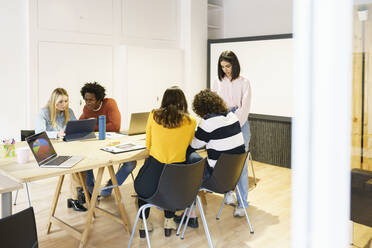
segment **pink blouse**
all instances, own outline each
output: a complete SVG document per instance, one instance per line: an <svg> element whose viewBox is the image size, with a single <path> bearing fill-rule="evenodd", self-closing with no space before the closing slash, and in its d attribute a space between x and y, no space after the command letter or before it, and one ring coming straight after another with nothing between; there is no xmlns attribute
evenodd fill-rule
<svg viewBox="0 0 372 248"><path fill-rule="evenodd" d="M236 106L238 108L235 113L238 117L241 126L243 126L248 119L248 115L250 111L251 101L251 89L249 80L243 77L239 76L236 80L231 81L225 76L221 82L217 77L211 86L211 90L219 95L226 103L229 109Z"/></svg>

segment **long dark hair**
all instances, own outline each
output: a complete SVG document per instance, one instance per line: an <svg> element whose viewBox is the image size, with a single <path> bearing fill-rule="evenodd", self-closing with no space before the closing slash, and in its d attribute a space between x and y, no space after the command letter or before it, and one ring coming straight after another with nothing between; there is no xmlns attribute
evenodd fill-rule
<svg viewBox="0 0 372 248"><path fill-rule="evenodd" d="M163 126L166 128L176 128L181 126L184 116L190 121L188 110L187 102L184 93L178 86L174 86L167 89L164 94L162 100L161 107L154 110L154 119L158 124Z"/></svg>
<svg viewBox="0 0 372 248"><path fill-rule="evenodd" d="M220 81L224 78L225 74L222 69L221 64L222 61L225 61L230 63L232 67L232 81L239 77L240 73L240 64L238 59L236 55L231 51L225 51L221 53L221 54L218 61L218 77Z"/></svg>

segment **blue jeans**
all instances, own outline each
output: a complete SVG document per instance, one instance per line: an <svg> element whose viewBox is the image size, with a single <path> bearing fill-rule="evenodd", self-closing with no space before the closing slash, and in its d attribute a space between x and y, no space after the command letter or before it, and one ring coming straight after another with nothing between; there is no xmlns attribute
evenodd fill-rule
<svg viewBox="0 0 372 248"><path fill-rule="evenodd" d="M136 166L137 162L135 161L130 161L132 162L127 162L122 165L116 174L116 178L118 182L118 185L121 185ZM87 172L86 170L86 181L87 187L89 192L92 193L94 186L95 182L94 175L92 170L88 170ZM106 189L102 190L101 195L104 196L110 195L112 191L112 188L108 188L110 189ZM112 185L111 178L106 185L106 186L110 186Z"/></svg>
<svg viewBox="0 0 372 248"><path fill-rule="evenodd" d="M236 197L238 201L238 208L248 207L248 200L247 202L249 185L248 178L248 157L245 162L245 164L242 173L238 182L238 186L243 200L244 206L241 202L237 192L236 193ZM247 120L242 127L242 131L244 139L245 146L245 150L248 151L249 147L250 136L251 136L249 123L248 120Z"/></svg>

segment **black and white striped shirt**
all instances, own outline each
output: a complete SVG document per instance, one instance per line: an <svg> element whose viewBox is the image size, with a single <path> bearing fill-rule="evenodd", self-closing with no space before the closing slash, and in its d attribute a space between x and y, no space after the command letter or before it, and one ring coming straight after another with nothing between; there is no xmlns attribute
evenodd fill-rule
<svg viewBox="0 0 372 248"><path fill-rule="evenodd" d="M210 167L214 168L218 158L223 153L233 154L237 154L244 153L245 149L244 140L239 120L235 114L231 112L228 113L209 115L205 117L201 120L197 129L195 133L195 136L190 144L190 148L195 149L199 149L205 146L206 148L208 157L207 162Z"/></svg>

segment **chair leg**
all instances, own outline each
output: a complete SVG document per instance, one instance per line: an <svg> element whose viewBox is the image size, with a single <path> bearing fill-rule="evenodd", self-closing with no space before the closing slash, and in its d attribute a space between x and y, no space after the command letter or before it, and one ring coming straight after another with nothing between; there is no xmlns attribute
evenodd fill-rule
<svg viewBox="0 0 372 248"><path fill-rule="evenodd" d="M145 211L147 208L152 206L151 204L147 204L144 206L149 205L149 206L143 208L142 211L142 217L145 229L146 236L148 247L149 248L151 248L151 244L150 242L148 230L147 221L145 217Z"/></svg>
<svg viewBox="0 0 372 248"><path fill-rule="evenodd" d="M147 226L147 222L145 220L145 209L152 206L151 204L146 204L140 207L138 211L136 217L135 221L130 238L128 245L128 248L130 248L132 243L138 222L140 214L142 214L142 217L144 221L144 225L147 239L148 245L148 247L151 247L150 241L148 237L149 237L148 232Z"/></svg>
<svg viewBox="0 0 372 248"><path fill-rule="evenodd" d="M254 180L254 184L255 186L257 185L256 180L256 178L253 164L253 160L250 152L248 152L248 160L251 166L253 176Z"/></svg>
<svg viewBox="0 0 372 248"><path fill-rule="evenodd" d="M208 227L204 213L202 205L200 201L200 199L198 195L196 200L198 205L199 211L200 214L202 219L203 225L208 242L210 248L213 248L213 243L212 243Z"/></svg>
<svg viewBox="0 0 372 248"><path fill-rule="evenodd" d="M184 219L186 214L189 209L190 208L186 208L184 211L183 215L182 216L181 220L177 229L176 236L179 236L180 232L183 222Z"/></svg>
<svg viewBox="0 0 372 248"><path fill-rule="evenodd" d="M27 194L29 205L29 207L31 207L31 203L29 191L28 187L28 183L27 182L25 183Z"/></svg>
<svg viewBox="0 0 372 248"><path fill-rule="evenodd" d="M139 216L141 213L141 208L140 208L137 213L134 225L132 231L128 245L128 248L130 248L133 240L134 235L136 228L138 222Z"/></svg>
<svg viewBox="0 0 372 248"><path fill-rule="evenodd" d="M244 211L245 213L246 219L248 223L250 229L250 233L253 234L254 232L250 221L245 207L243 206ZM236 189L237 191L241 202L243 202L243 199L242 199L239 187L237 185Z"/></svg>
<svg viewBox="0 0 372 248"><path fill-rule="evenodd" d="M194 208L194 202L193 202L190 207L189 212L188 212L186 221L184 225L183 231L181 236L181 240L185 239L184 238L184 235L189 221L191 213Z"/></svg>
<svg viewBox="0 0 372 248"><path fill-rule="evenodd" d="M15 199L13 205L15 206L17 201L18 195L19 190L16 191Z"/></svg>
<svg viewBox="0 0 372 248"><path fill-rule="evenodd" d="M226 198L226 194L224 194L224 198L219 210L218 215L217 213L216 219L219 220L220 219L220 215L222 211Z"/></svg>

